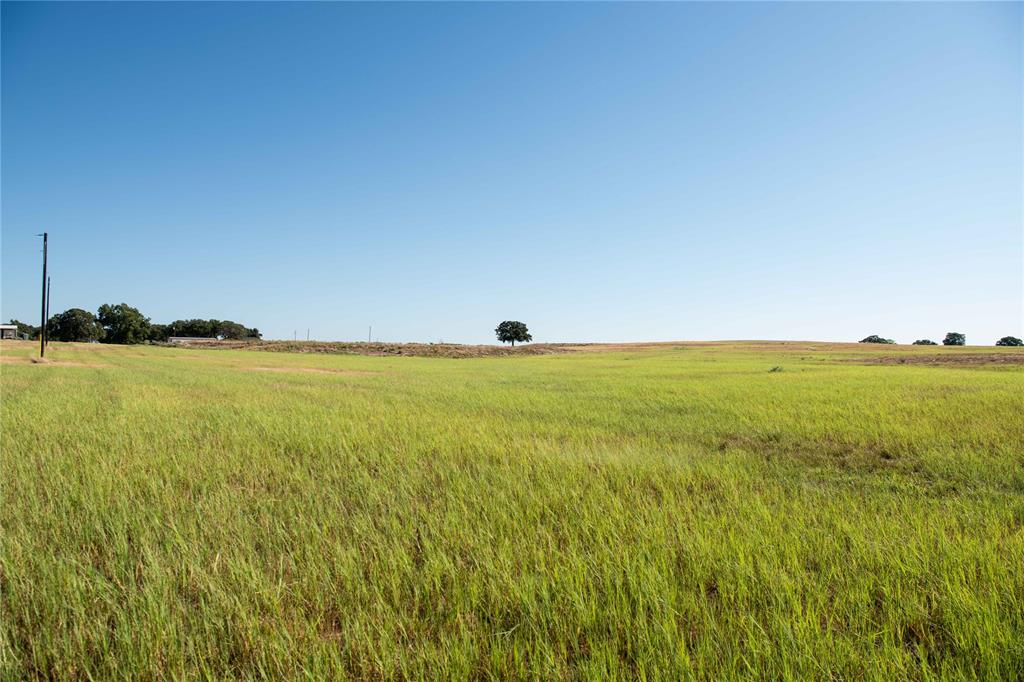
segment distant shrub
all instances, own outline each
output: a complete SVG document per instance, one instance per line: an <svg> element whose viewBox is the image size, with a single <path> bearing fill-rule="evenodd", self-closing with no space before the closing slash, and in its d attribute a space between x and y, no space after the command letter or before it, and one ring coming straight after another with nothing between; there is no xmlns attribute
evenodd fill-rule
<svg viewBox="0 0 1024 682"><path fill-rule="evenodd" d="M1010 336L1004 336L996 342L995 346L1016 346L1014 347L1024 346L1024 340L1016 337Z"/></svg>
<svg viewBox="0 0 1024 682"><path fill-rule="evenodd" d="M783 369L781 366L773 366L769 371L771 373L783 372Z"/></svg>
<svg viewBox="0 0 1024 682"><path fill-rule="evenodd" d="M948 332L946 335L942 343L947 346L964 346L966 342L966 338L965 334L954 332Z"/></svg>
<svg viewBox="0 0 1024 682"><path fill-rule="evenodd" d="M933 346L938 345L937 343L931 340L927 339L921 339L919 340L915 340L912 345L916 345Z"/></svg>
<svg viewBox="0 0 1024 682"><path fill-rule="evenodd" d="M861 343L888 344L895 344L894 340L885 338L878 335L871 335L858 342Z"/></svg>

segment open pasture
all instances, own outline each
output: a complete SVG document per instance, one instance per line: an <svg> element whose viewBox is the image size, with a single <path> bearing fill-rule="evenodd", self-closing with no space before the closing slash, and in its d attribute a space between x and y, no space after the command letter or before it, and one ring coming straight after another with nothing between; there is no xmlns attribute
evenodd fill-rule
<svg viewBox="0 0 1024 682"><path fill-rule="evenodd" d="M286 677L318 679L715 679L749 677L800 679L1020 679L1024 666L1024 357L1020 349L869 347L820 344L672 344L460 359L51 344L49 364L32 365L33 344L4 342L2 351L2 543L0 561L0 677L77 679Z"/></svg>

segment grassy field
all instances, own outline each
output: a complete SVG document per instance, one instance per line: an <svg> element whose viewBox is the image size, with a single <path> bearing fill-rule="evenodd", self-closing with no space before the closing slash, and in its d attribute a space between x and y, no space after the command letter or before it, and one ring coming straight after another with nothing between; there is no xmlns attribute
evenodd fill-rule
<svg viewBox="0 0 1024 682"><path fill-rule="evenodd" d="M1022 679L1024 667L1024 367L1019 349L873 348L803 344L673 345L540 355L460 359L354 356L52 344L50 365L28 365L31 343L2 345L2 552L0 556L0 677L17 678L668 679Z"/></svg>

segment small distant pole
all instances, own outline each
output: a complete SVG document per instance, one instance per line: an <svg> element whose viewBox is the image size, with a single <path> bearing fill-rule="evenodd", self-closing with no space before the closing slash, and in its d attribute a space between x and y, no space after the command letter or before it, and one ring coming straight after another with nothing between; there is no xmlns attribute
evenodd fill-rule
<svg viewBox="0 0 1024 682"><path fill-rule="evenodd" d="M369 326L368 337L368 343L372 343L372 326L373 325Z"/></svg>
<svg viewBox="0 0 1024 682"><path fill-rule="evenodd" d="M50 316L49 312L50 306L50 294L52 286L50 278L48 275L47 280L47 285L46 308L46 318L48 323ZM48 347L49 340L48 333L47 335L45 343Z"/></svg>
<svg viewBox="0 0 1024 682"><path fill-rule="evenodd" d="M48 233L45 232L38 236L43 236L43 260L42 283L41 315L42 319L40 327L40 357L45 357L46 329L48 306L48 288L47 261L48 239Z"/></svg>
<svg viewBox="0 0 1024 682"><path fill-rule="evenodd" d="M310 332L309 328L307 328L306 335L306 341L309 341L310 336Z"/></svg>
<svg viewBox="0 0 1024 682"><path fill-rule="evenodd" d="M293 330L293 341L296 340L297 340L297 330Z"/></svg>

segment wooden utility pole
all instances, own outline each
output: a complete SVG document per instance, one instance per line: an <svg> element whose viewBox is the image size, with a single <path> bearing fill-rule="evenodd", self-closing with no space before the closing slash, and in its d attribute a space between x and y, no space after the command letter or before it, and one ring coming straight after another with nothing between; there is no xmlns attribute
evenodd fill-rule
<svg viewBox="0 0 1024 682"><path fill-rule="evenodd" d="M50 312L49 314L50 304L50 299L51 283L50 278L51 277L47 276L46 284L46 300L45 315L47 322L50 318ZM47 335L45 343L48 347L49 339L48 333Z"/></svg>
<svg viewBox="0 0 1024 682"><path fill-rule="evenodd" d="M43 261L42 284L41 316L42 318L40 328L40 356L42 359L45 355L47 313L48 289L47 261L48 233L44 232L41 236L43 237Z"/></svg>

